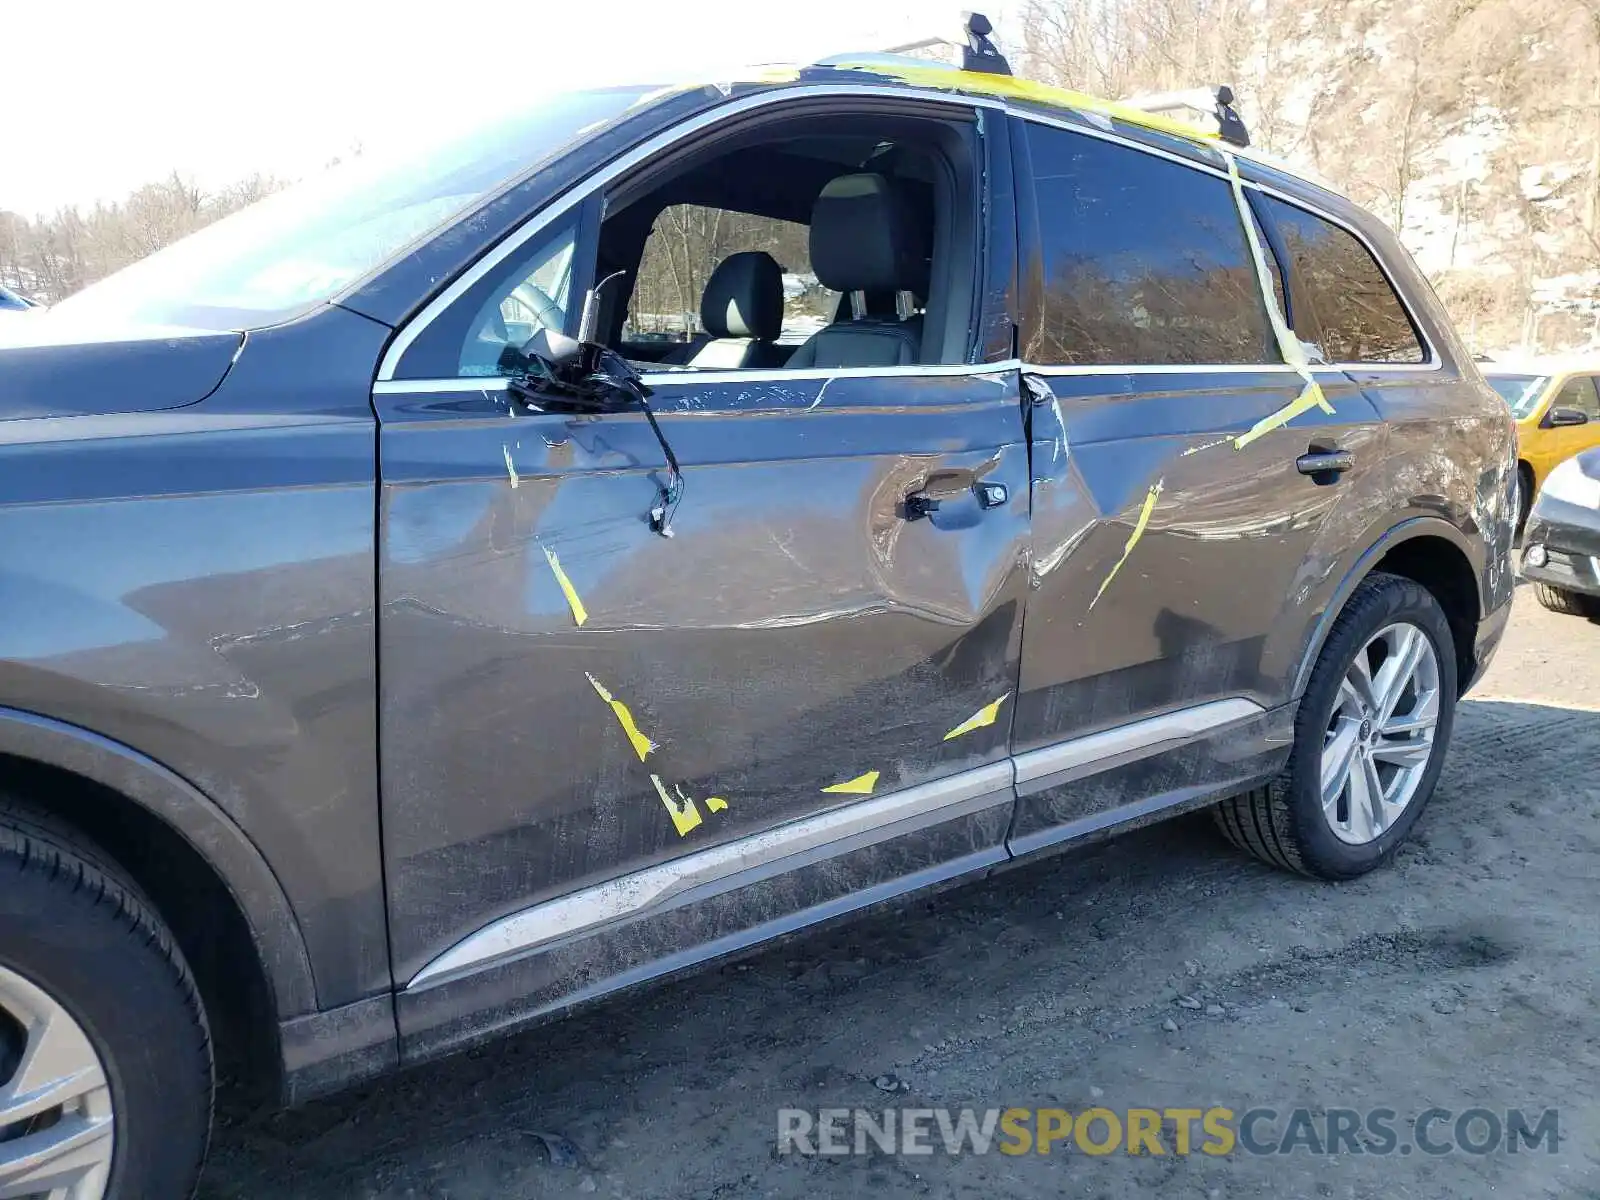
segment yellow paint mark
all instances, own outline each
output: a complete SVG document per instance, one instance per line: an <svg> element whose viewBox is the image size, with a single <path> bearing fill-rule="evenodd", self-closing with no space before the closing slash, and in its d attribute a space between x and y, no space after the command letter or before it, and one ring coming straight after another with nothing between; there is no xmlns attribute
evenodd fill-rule
<svg viewBox="0 0 1600 1200"><path fill-rule="evenodd" d="M702 823L702 818L692 798L681 794L681 800L668 791L659 776L652 774L650 778L662 802L666 808L679 836L685 836Z"/></svg>
<svg viewBox="0 0 1600 1200"><path fill-rule="evenodd" d="M1091 610L1130 556L1134 548L1143 535L1163 486L1163 480L1158 480L1149 490L1132 531L1126 542L1122 555L1103 581L1089 605Z"/></svg>
<svg viewBox="0 0 1600 1200"><path fill-rule="evenodd" d="M880 771L872 770L852 779L826 787L821 791L831 794L844 794L867 795L872 794L880 775Z"/></svg>
<svg viewBox="0 0 1600 1200"><path fill-rule="evenodd" d="M975 714L959 724L944 735L942 740L949 741L981 728L992 726L996 722L1000 708L1009 697L1009 691L1007 693L979 710Z"/></svg>
<svg viewBox="0 0 1600 1200"><path fill-rule="evenodd" d="M563 568L556 553L548 547L544 547L544 552L550 567L571 609L576 625L580 627L586 623L588 616L586 609L571 580Z"/></svg>
<svg viewBox="0 0 1600 1200"><path fill-rule="evenodd" d="M728 805L726 800L719 797L713 796L707 798L705 802L707 810L713 812L719 812L727 809Z"/></svg>
<svg viewBox="0 0 1600 1200"><path fill-rule="evenodd" d="M657 745L640 731L626 703L616 699L592 674L585 673L597 694L613 709L619 723L641 761L645 761L649 753L657 749Z"/></svg>
<svg viewBox="0 0 1600 1200"><path fill-rule="evenodd" d="M1233 440L1235 449L1241 449L1267 433L1283 426L1296 417L1318 406L1329 413L1333 411L1316 380L1310 377L1308 372L1304 389L1295 400L1257 422L1250 430Z"/></svg>
<svg viewBox="0 0 1600 1200"><path fill-rule="evenodd" d="M895 79L906 84L934 89L1023 100L1051 106L1098 114L1131 124L1156 130L1209 145L1220 141L1220 135L1187 123L1087 94L1017 77L949 69L933 65L921 66L846 61L831 65L844 70L857 70Z"/></svg>

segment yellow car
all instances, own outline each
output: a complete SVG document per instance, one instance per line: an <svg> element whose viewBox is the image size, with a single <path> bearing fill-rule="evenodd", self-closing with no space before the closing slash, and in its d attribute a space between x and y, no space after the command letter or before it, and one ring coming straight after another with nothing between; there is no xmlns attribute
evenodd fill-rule
<svg viewBox="0 0 1600 1200"><path fill-rule="evenodd" d="M1588 360L1533 360L1515 365L1504 363L1484 364L1485 378L1506 400L1517 421L1519 468L1519 531L1525 520L1538 489L1555 466L1582 451L1600 443L1600 358Z"/></svg>

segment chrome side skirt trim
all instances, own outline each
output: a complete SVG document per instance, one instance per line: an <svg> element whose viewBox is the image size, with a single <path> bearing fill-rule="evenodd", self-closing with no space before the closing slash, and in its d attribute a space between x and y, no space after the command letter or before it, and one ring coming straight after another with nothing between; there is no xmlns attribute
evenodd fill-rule
<svg viewBox="0 0 1600 1200"><path fill-rule="evenodd" d="M1251 700L1236 698L1215 701L1102 731L900 791L822 813L672 860L512 913L470 935L424 966L406 985L406 992L423 990L606 926L742 886L801 864L836 855L990 807L1012 804L1016 797L1177 747L1267 711ZM1088 832L1144 812L1139 802L1075 823L1065 835L1051 830L1049 841Z"/></svg>
<svg viewBox="0 0 1600 1200"><path fill-rule="evenodd" d="M722 890L758 869L825 847L832 853L877 841L993 804L1012 803L1012 764L1006 760L860 803L842 807L644 869L514 913L474 933L426 965L407 985L406 991L419 990L598 927L660 909L692 890Z"/></svg>
<svg viewBox="0 0 1600 1200"><path fill-rule="evenodd" d="M1157 716L1014 756L1018 795L1027 795L1064 782L1184 744L1234 722L1254 717L1267 711L1257 704L1242 697L1215 701Z"/></svg>

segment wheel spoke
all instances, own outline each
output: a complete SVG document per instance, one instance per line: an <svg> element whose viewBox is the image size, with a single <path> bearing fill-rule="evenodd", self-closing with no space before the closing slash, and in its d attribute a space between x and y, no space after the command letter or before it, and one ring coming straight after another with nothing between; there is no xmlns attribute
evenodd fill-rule
<svg viewBox="0 0 1600 1200"><path fill-rule="evenodd" d="M1368 837L1374 838L1383 833L1387 826L1385 803L1385 791L1375 762L1370 754L1363 754L1358 756L1359 761L1358 772L1364 779L1364 789L1368 806Z"/></svg>
<svg viewBox="0 0 1600 1200"><path fill-rule="evenodd" d="M61 1191L70 1196L75 1194L71 1189L97 1173L103 1176L109 1166L112 1152L112 1116L90 1117L75 1114L66 1116L47 1128L17 1139L0 1142L0 1200L13 1200Z"/></svg>
<svg viewBox="0 0 1600 1200"><path fill-rule="evenodd" d="M1424 653L1428 648L1424 635L1412 626L1404 625L1397 628L1389 657L1385 660L1374 680L1376 703L1375 720L1380 727L1389 720L1411 682Z"/></svg>
<svg viewBox="0 0 1600 1200"><path fill-rule="evenodd" d="M1359 745L1359 722L1347 718L1340 720L1331 738L1326 744L1321 757L1321 797L1324 808L1333 819L1339 798L1350 778L1352 764Z"/></svg>
<svg viewBox="0 0 1600 1200"><path fill-rule="evenodd" d="M36 1017L20 1064L13 1077L0 1087L0 1126L9 1125L60 1106L97 1088L104 1087L106 1082L97 1057L83 1032L63 1010L56 1009Z"/></svg>
<svg viewBox="0 0 1600 1200"><path fill-rule="evenodd" d="M1369 796L1369 779L1360 762L1364 757L1358 751L1353 757L1349 775L1348 812L1347 827L1352 837L1361 842L1369 841L1375 834L1371 824L1372 802Z"/></svg>
<svg viewBox="0 0 1600 1200"><path fill-rule="evenodd" d="M1440 707L1440 697L1437 687L1419 687L1416 700L1408 713L1392 716L1379 727L1385 735L1399 735L1431 730L1437 724Z"/></svg>
<svg viewBox="0 0 1600 1200"><path fill-rule="evenodd" d="M1400 767L1416 767L1426 765L1432 753L1433 746L1431 736L1417 740L1379 742L1371 748L1371 755L1373 759Z"/></svg>
<svg viewBox="0 0 1600 1200"><path fill-rule="evenodd" d="M1373 678L1366 656L1366 649L1358 652L1346 673L1343 687L1348 687L1354 694L1363 710L1370 712L1376 708L1377 701Z"/></svg>

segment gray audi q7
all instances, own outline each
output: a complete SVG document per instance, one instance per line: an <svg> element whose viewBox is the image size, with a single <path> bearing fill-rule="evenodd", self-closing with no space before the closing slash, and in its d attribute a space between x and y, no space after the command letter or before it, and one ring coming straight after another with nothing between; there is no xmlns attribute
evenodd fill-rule
<svg viewBox="0 0 1600 1200"><path fill-rule="evenodd" d="M1334 880L1383 864L1419 818L1441 770L1457 702L1491 657L1508 617L1515 466L1512 422L1395 237L1361 209L1211 131L993 73L873 56L700 86L585 91L548 99L399 162L365 156L245 210L0 334L0 1197L184 1197L205 1153L216 1075L266 1082L287 1104L539 1022L589 1000L903 894L1207 805L1232 843L1283 868ZM695 279L698 322L669 289Z"/></svg>

